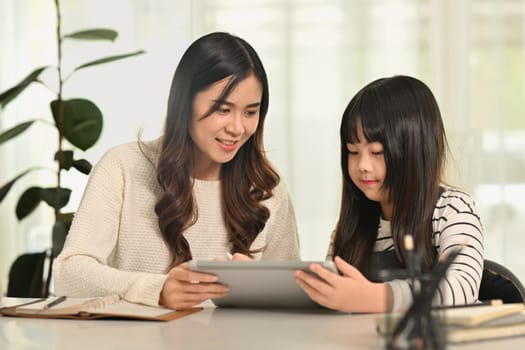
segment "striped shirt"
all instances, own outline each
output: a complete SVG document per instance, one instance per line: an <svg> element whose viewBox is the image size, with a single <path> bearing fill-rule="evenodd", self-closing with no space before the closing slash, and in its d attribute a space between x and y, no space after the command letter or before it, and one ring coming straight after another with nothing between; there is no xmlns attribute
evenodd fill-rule
<svg viewBox="0 0 525 350"><path fill-rule="evenodd" d="M473 199L467 194L459 190L449 188L442 193L436 204L432 219L432 243L436 250L438 258L462 246L462 250L458 256L451 265L446 276L441 283L433 301L433 305L457 305L473 303L477 300L483 269L484 251L482 226ZM388 282L393 292L393 312L407 309L412 304L412 297L409 281L396 279ZM385 252L394 250L394 244L391 232L390 222L381 219L378 231L378 235L374 248L374 252ZM329 252L333 252L333 241Z"/></svg>

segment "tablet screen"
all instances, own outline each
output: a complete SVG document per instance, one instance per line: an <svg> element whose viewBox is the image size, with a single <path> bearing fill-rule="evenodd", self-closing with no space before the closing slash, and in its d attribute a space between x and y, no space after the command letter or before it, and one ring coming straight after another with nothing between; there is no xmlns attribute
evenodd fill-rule
<svg viewBox="0 0 525 350"><path fill-rule="evenodd" d="M319 307L319 305L312 301L309 297L295 281L294 270L301 269L311 273L307 267L312 263L317 263L334 272L338 272L332 261L203 261L193 260L189 262L190 268L195 271L204 272L217 275L220 283L227 285L230 290L229 294L222 298L213 299L214 304L221 307L286 308L302 308Z"/></svg>

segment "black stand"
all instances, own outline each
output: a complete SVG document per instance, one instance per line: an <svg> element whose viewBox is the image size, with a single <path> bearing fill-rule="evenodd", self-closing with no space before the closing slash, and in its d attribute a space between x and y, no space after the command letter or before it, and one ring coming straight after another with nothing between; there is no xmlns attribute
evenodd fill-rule
<svg viewBox="0 0 525 350"><path fill-rule="evenodd" d="M408 271L382 271L380 276L384 279L401 278L410 278L413 297L413 302L411 306L395 326L393 332L386 334L386 349L391 350L401 350L424 349L441 350L446 348L446 335L443 325L441 315L436 312L432 312L432 300L437 291L440 281L444 278L449 267L458 254L460 250L458 249L445 257L442 261L438 261L432 270L428 272L421 272L421 255L416 253L412 258L407 260Z"/></svg>

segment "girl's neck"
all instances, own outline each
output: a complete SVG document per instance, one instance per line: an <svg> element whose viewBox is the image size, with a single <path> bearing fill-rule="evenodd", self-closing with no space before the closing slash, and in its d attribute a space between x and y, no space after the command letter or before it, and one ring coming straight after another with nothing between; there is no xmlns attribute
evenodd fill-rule
<svg viewBox="0 0 525 350"><path fill-rule="evenodd" d="M392 219L393 211L393 204L390 202L382 202L380 203L381 209L381 214L383 219L389 221L393 220Z"/></svg>

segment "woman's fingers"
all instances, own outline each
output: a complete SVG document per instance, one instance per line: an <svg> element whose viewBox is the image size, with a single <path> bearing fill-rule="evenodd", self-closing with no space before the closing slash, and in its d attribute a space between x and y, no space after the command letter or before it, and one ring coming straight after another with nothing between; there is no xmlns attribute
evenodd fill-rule
<svg viewBox="0 0 525 350"><path fill-rule="evenodd" d="M191 282L189 283L185 282L180 283L180 288L183 293L202 294L223 294L229 291L228 287L222 284L216 283L199 283Z"/></svg>
<svg viewBox="0 0 525 350"><path fill-rule="evenodd" d="M232 260L235 261L251 261L254 259L252 259L248 256L241 253L234 253L232 256Z"/></svg>
<svg viewBox="0 0 525 350"><path fill-rule="evenodd" d="M179 309L187 308L203 302L208 299L219 298L225 296L229 291L227 286L217 283L218 278L215 275L192 271L186 262L171 269L168 274L168 277L163 288L161 299L164 304L170 308Z"/></svg>
<svg viewBox="0 0 525 350"><path fill-rule="evenodd" d="M183 281L191 283L214 283L218 281L218 279L216 275L192 271L189 267L187 263L184 263L180 265L173 268L169 272L169 277L167 278L172 278L176 280Z"/></svg>

